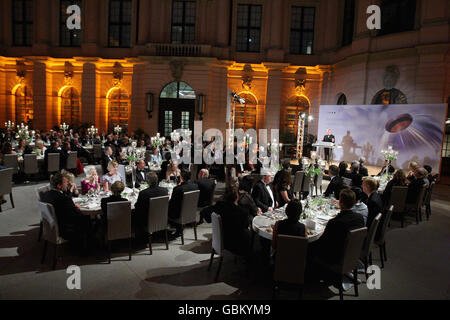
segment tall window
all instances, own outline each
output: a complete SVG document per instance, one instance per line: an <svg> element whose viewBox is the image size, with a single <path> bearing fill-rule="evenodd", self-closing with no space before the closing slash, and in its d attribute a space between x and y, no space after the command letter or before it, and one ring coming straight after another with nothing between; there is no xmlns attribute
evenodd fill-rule
<svg viewBox="0 0 450 320"><path fill-rule="evenodd" d="M112 131L114 127L118 125L126 127L128 125L129 109L129 105L130 101L128 93L123 89L119 88L115 88L109 95L108 99L109 105L108 112L109 130Z"/></svg>
<svg viewBox="0 0 450 320"><path fill-rule="evenodd" d="M245 104L236 104L235 109L235 128L242 128L244 131L251 128L256 129L257 102L253 96L249 94L242 93L240 96L245 99Z"/></svg>
<svg viewBox="0 0 450 320"><path fill-rule="evenodd" d="M196 3L193 1L187 1L173 0L172 15L171 41L176 44L185 44L194 43L195 39L195 23Z"/></svg>
<svg viewBox="0 0 450 320"><path fill-rule="evenodd" d="M315 11L315 7L303 7L293 6L292 9L290 37L290 54L304 54L309 55L313 54L314 29Z"/></svg>
<svg viewBox="0 0 450 320"><path fill-rule="evenodd" d="M252 52L260 52L261 21L262 17L262 5L255 5L239 4L237 14L237 38L236 49L237 51Z"/></svg>
<svg viewBox="0 0 450 320"><path fill-rule="evenodd" d="M340 94L338 99L337 101L337 105L347 105L347 99L345 95L346 94L341 93L343 94Z"/></svg>
<svg viewBox="0 0 450 320"><path fill-rule="evenodd" d="M60 46L70 46L68 47L77 46L81 46L81 30L77 29L69 30L67 27L67 20L71 14L67 14L67 8L73 5L78 5L81 9L82 5L82 0L61 0L60 5Z"/></svg>
<svg viewBox="0 0 450 320"><path fill-rule="evenodd" d="M69 87L62 92L61 97L61 122L68 124L73 127L79 125L80 117L80 97L76 89L72 87Z"/></svg>
<svg viewBox="0 0 450 320"><path fill-rule="evenodd" d="M18 46L31 46L33 39L33 0L13 0L12 7L12 15L13 45Z"/></svg>
<svg viewBox="0 0 450 320"><path fill-rule="evenodd" d="M110 0L109 17L109 47L130 47L131 43L131 32L132 0Z"/></svg>
<svg viewBox="0 0 450 320"><path fill-rule="evenodd" d="M345 0L344 18L343 25L343 31L342 46L345 46L351 44L353 40L354 29L355 9L355 0Z"/></svg>
<svg viewBox="0 0 450 320"><path fill-rule="evenodd" d="M15 93L15 120L16 124L25 123L23 124L28 124L28 122L33 120L34 115L33 104L33 100L26 86L20 86Z"/></svg>
<svg viewBox="0 0 450 320"><path fill-rule="evenodd" d="M378 35L383 35L400 32L409 31L414 29L415 22L416 6L416 0L383 0L381 6L381 29Z"/></svg>

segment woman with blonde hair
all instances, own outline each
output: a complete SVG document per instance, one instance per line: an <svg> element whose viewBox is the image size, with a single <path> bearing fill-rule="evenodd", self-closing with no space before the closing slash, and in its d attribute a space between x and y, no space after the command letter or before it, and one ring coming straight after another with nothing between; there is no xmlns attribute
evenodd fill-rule
<svg viewBox="0 0 450 320"><path fill-rule="evenodd" d="M103 175L102 179L103 187L106 192L109 192L112 184L117 181L122 181L122 177L118 170L119 165L118 162L113 160L108 163L107 167L108 173L104 175Z"/></svg>
<svg viewBox="0 0 450 320"><path fill-rule="evenodd" d="M64 193L70 197L78 197L79 195L79 191L74 181L75 177L72 173L65 170L62 170L62 175L68 180L68 184L67 189Z"/></svg>
<svg viewBox="0 0 450 320"><path fill-rule="evenodd" d="M169 165L167 169L166 176L166 180L179 181L180 175L181 173L179 168L178 167L178 162L174 160L171 160Z"/></svg>
<svg viewBox="0 0 450 320"><path fill-rule="evenodd" d="M91 189L97 191L99 191L100 187L100 178L99 178L95 167L91 165L91 167L86 168L86 179L84 179L81 183L82 194L87 194Z"/></svg>
<svg viewBox="0 0 450 320"><path fill-rule="evenodd" d="M415 172L418 167L419 167L417 162L413 161L412 160L409 164L408 169L409 167L409 171L406 177L409 183L415 179Z"/></svg>

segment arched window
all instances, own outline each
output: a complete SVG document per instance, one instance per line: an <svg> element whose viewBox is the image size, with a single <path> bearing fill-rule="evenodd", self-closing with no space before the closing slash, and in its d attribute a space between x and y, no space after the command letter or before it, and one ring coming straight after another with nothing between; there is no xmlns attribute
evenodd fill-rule
<svg viewBox="0 0 450 320"><path fill-rule="evenodd" d="M80 125L80 97L77 90L73 87L68 87L61 93L61 121L73 127Z"/></svg>
<svg viewBox="0 0 450 320"><path fill-rule="evenodd" d="M127 91L121 88L114 88L110 93L108 97L108 123L109 131L112 131L114 127L118 125L126 127L128 126L129 116L129 107L130 99Z"/></svg>
<svg viewBox="0 0 450 320"><path fill-rule="evenodd" d="M164 98L185 99L195 99L196 97L195 93L192 87L190 87L187 83L183 82L171 82L163 88L162 92L161 90L160 98Z"/></svg>
<svg viewBox="0 0 450 320"><path fill-rule="evenodd" d="M337 105L347 105L347 99L345 95L346 94L341 93L343 94L340 94L337 101Z"/></svg>
<svg viewBox="0 0 450 320"><path fill-rule="evenodd" d="M284 135L283 139L285 143L293 143L297 140L298 124L298 119L300 114L304 113L308 114L310 105L308 99L303 96L295 96L290 98L282 108L283 115L282 116L282 129L281 131ZM305 134L307 133L307 129L308 121L305 121Z"/></svg>
<svg viewBox="0 0 450 320"><path fill-rule="evenodd" d="M386 89L380 90L374 97L371 104L408 104L407 99L405 94L399 90L394 88L390 89L391 90Z"/></svg>
<svg viewBox="0 0 450 320"><path fill-rule="evenodd" d="M28 89L26 85L22 85L15 91L15 118L16 124L22 123L27 124L28 122L33 120L34 115L33 104L33 100L30 94Z"/></svg>
<svg viewBox="0 0 450 320"><path fill-rule="evenodd" d="M257 102L254 96L250 94L246 93L242 93L238 95L245 100L245 104L240 104L236 103L235 108L235 129L242 128L244 131L251 128L256 129Z"/></svg>

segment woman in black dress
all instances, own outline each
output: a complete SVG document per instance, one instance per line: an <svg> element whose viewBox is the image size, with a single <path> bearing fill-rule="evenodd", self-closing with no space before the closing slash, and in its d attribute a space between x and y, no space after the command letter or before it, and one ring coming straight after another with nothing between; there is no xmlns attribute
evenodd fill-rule
<svg viewBox="0 0 450 320"><path fill-rule="evenodd" d="M291 188L292 182L291 175L289 171L286 171L282 170L280 174L279 181L274 187L275 191L276 191L277 199L279 206L279 207L283 207L285 204L290 202L294 197L292 187Z"/></svg>
<svg viewBox="0 0 450 320"><path fill-rule="evenodd" d="M273 228L272 247L275 251L277 243L277 235L284 235L304 237L306 236L306 230L305 225L299 222L299 218L302 212L302 206L300 200L294 199L288 204L285 212L288 218L283 220L276 222Z"/></svg>

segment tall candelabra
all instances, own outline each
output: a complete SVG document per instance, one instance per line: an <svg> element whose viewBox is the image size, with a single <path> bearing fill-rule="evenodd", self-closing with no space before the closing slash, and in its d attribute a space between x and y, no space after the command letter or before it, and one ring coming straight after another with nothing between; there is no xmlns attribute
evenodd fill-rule
<svg viewBox="0 0 450 320"><path fill-rule="evenodd" d="M87 129L88 135L90 135L91 139L91 144L95 143L94 142L94 138L97 133L98 133L98 129L96 128L92 125L91 127Z"/></svg>
<svg viewBox="0 0 450 320"><path fill-rule="evenodd" d="M122 129L118 124L115 128L114 126L114 131L116 134L120 134L122 130Z"/></svg>
<svg viewBox="0 0 450 320"><path fill-rule="evenodd" d="M64 134L65 134L69 127L69 125L64 122L64 123L60 125L60 129L63 130Z"/></svg>
<svg viewBox="0 0 450 320"><path fill-rule="evenodd" d="M14 122L11 122L10 120L6 122L5 123L5 127L9 130L13 129L15 126Z"/></svg>
<svg viewBox="0 0 450 320"><path fill-rule="evenodd" d="M159 145L163 145L165 141L165 137L161 137L159 131L156 136L152 137L151 138L151 143L155 148L161 146Z"/></svg>

